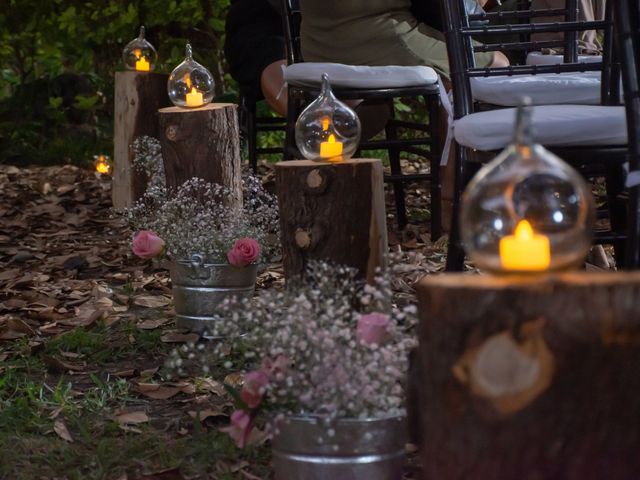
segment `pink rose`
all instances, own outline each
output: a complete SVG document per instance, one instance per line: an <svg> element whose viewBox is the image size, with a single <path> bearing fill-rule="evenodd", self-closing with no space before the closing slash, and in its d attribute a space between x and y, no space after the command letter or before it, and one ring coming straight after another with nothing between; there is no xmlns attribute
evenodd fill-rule
<svg viewBox="0 0 640 480"><path fill-rule="evenodd" d="M388 328L390 323L390 319L389 315L384 314L377 312L366 314L359 317L357 325L356 338L361 342L368 344L382 344L388 336Z"/></svg>
<svg viewBox="0 0 640 480"><path fill-rule="evenodd" d="M250 372L245 375L243 387L240 393L240 397L245 404L250 408L256 408L261 403L264 392L264 389L269 382L267 374L260 370Z"/></svg>
<svg viewBox="0 0 640 480"><path fill-rule="evenodd" d="M164 240L151 231L142 230L135 234L132 243L132 250L134 254L142 258L147 259L156 257L163 252L165 244Z"/></svg>
<svg viewBox="0 0 640 480"><path fill-rule="evenodd" d="M239 268L244 267L256 261L260 255L261 249L260 245L256 240L249 238L243 238L237 240L227 254L227 258L230 264Z"/></svg>
<svg viewBox="0 0 640 480"><path fill-rule="evenodd" d="M253 426L250 415L245 410L237 410L232 413L230 420L230 426L228 427L220 428L220 431L230 434L229 435L240 449L246 446Z"/></svg>
<svg viewBox="0 0 640 480"><path fill-rule="evenodd" d="M269 378L274 378L279 379L278 377L286 372L289 366L289 360L283 355L281 354L276 357L275 361L268 358L263 359L261 369Z"/></svg>

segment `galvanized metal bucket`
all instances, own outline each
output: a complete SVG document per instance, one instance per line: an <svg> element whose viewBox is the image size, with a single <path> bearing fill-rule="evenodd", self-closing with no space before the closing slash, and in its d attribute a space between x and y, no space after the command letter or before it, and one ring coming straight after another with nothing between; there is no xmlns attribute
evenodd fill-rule
<svg viewBox="0 0 640 480"><path fill-rule="evenodd" d="M173 262L170 268L172 281L174 305L176 313L176 322L178 327L188 329L194 332L205 333L211 328L218 305L227 298L235 296L238 298L251 297L255 289L257 270L257 265L250 265L240 268L227 264L215 264L205 263L203 257L199 255L193 255L190 260L180 260Z"/></svg>
<svg viewBox="0 0 640 480"><path fill-rule="evenodd" d="M350 419L338 420L327 425L316 417L290 417L279 425L277 434L272 441L273 464L276 480L401 480L405 461L406 417L391 417L379 419Z"/></svg>

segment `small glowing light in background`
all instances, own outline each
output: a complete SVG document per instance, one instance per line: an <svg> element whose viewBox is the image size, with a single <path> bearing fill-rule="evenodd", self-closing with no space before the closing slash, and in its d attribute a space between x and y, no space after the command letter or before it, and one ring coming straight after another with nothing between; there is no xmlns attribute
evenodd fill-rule
<svg viewBox="0 0 640 480"><path fill-rule="evenodd" d="M96 172L101 175L110 175L112 171L112 167L109 156L101 154L94 156L94 163Z"/></svg>

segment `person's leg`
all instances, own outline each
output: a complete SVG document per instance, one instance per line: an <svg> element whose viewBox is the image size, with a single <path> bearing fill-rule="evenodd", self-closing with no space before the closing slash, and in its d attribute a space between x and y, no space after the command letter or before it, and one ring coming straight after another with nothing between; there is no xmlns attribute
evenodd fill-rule
<svg viewBox="0 0 640 480"><path fill-rule="evenodd" d="M267 102L275 112L285 117L287 113L287 93L282 70L286 65L286 60L279 60L270 64L262 71L260 81L262 92Z"/></svg>

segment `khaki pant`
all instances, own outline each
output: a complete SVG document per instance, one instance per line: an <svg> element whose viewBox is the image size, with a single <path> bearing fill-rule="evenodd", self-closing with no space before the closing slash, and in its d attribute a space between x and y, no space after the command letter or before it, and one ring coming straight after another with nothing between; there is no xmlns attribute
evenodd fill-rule
<svg viewBox="0 0 640 480"><path fill-rule="evenodd" d="M590 21L603 19L606 0L579 0L580 16L579 20ZM579 46L579 52L583 54L594 54L601 53L602 47L595 31L583 31L581 35ZM532 0L532 7L535 9L560 8L565 8L565 0ZM532 35L532 39L537 41L562 39L563 33L544 33ZM563 19L551 17L541 17L533 21L542 22L551 22Z"/></svg>

